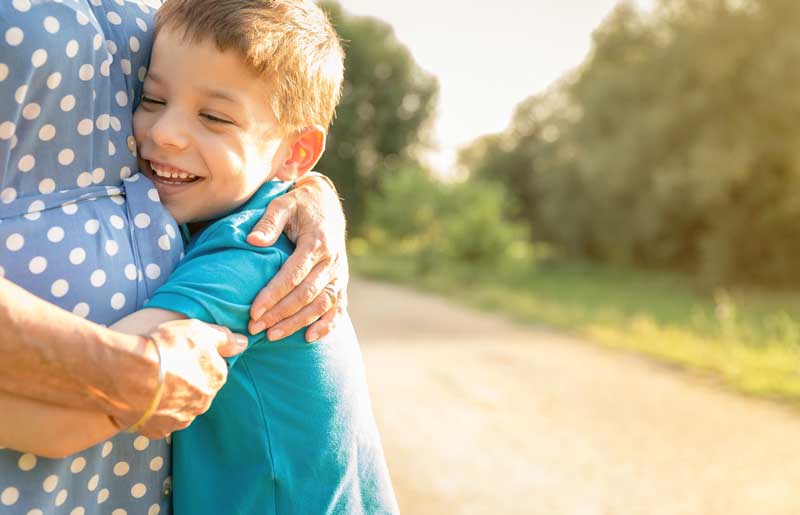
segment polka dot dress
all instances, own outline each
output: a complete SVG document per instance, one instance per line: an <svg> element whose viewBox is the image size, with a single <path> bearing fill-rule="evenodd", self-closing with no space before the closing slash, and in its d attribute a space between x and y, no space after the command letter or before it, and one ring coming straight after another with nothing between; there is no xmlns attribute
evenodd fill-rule
<svg viewBox="0 0 800 515"><path fill-rule="evenodd" d="M160 203L152 183L137 172L131 113L139 97L150 50L154 9L152 0L3 0L0 4L0 275L74 314L107 325L137 309L173 270L183 250L175 223ZM0 448L0 514L161 514L170 512L170 452L168 442L124 434L63 460L53 460Z"/></svg>

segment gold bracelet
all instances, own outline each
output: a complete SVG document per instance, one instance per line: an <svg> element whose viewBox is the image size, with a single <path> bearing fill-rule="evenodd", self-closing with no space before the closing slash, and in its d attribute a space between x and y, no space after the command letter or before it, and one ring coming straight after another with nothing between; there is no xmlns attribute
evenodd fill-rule
<svg viewBox="0 0 800 515"><path fill-rule="evenodd" d="M158 359L158 376L156 388L153 397L144 413L138 421L128 428L125 432L130 433L136 432L152 417L159 405L163 394L164 388L165 370L164 370L162 357L158 343L151 336L144 336L148 342L152 343L155 348Z"/></svg>

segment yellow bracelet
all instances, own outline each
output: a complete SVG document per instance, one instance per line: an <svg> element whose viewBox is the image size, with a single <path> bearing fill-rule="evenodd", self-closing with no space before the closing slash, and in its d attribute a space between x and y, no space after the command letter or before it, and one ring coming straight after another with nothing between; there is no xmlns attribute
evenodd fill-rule
<svg viewBox="0 0 800 515"><path fill-rule="evenodd" d="M164 386L165 372L159 345L151 336L144 336L148 342L152 343L156 350L159 368L156 388L152 399L141 418L126 430L127 433L132 433L136 432L152 417L159 405L163 394Z"/></svg>

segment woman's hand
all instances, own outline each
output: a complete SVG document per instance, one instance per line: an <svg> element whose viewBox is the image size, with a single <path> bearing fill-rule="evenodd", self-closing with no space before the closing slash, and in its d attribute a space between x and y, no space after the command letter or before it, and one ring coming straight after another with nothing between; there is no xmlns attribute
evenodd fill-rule
<svg viewBox="0 0 800 515"><path fill-rule="evenodd" d="M255 334L269 328L267 335L270 340L280 339L312 323L305 335L307 341L317 340L331 331L346 309L349 274L345 245L345 219L337 193L328 179L319 174L309 173L298 181L291 191L271 202L263 218L256 225L246 241L256 246L268 246L275 243L283 230L296 245L296 249L277 274L257 296L251 307L250 333Z"/></svg>

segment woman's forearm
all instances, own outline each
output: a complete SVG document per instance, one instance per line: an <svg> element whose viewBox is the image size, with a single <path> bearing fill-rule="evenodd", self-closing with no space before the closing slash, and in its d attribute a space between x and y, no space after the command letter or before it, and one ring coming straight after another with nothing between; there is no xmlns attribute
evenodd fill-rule
<svg viewBox="0 0 800 515"><path fill-rule="evenodd" d="M19 451L49 458L63 458L90 447L116 434L118 430L106 414L57 406L7 394L0 392L0 412L14 423L0 424L0 446Z"/></svg>
<svg viewBox="0 0 800 515"><path fill-rule="evenodd" d="M141 378L155 377L157 369L154 359L145 352L146 344L143 338L114 332L69 313L37 297L7 280L0 278L0 390L9 394L61 406L101 412L118 416L130 411L139 411L148 403L150 390Z"/></svg>

